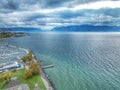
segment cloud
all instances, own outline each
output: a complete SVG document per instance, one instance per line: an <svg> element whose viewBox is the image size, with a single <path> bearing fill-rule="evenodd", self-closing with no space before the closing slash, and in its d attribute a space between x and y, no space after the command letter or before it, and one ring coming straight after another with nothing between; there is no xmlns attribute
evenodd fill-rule
<svg viewBox="0 0 120 90"><path fill-rule="evenodd" d="M84 24L97 25L115 25L120 26L120 6L120 1L114 0L115 1L101 0L69 0L69 3L68 0L1 0L0 3L0 27L34 27L41 28L45 30L49 30L55 27L65 26L72 25L80 25Z"/></svg>

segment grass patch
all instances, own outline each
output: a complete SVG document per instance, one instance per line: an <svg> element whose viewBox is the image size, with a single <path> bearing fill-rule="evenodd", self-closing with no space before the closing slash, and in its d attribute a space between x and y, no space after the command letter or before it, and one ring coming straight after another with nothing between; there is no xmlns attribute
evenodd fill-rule
<svg viewBox="0 0 120 90"><path fill-rule="evenodd" d="M0 81L0 90L4 89L2 88L8 83Z"/></svg>
<svg viewBox="0 0 120 90"><path fill-rule="evenodd" d="M23 83L27 83L29 85L30 89L30 90L34 90L34 87L36 83L38 84L41 89L46 90L45 86L41 78L40 79L40 75L35 75L28 79L27 80L23 78L23 74L25 71L25 69L22 69L12 72L12 76L15 77L19 78L17 79L19 80Z"/></svg>
<svg viewBox="0 0 120 90"><path fill-rule="evenodd" d="M46 88L41 78L40 79L40 75L35 75L28 79L27 80L23 78L23 75L25 71L25 69L19 69L21 70L13 71L12 73L12 77L17 77L17 79L23 83L25 83L29 85L30 90L34 90L34 87L36 83L37 83L42 90L46 90ZM2 82L0 82L0 90L2 90L2 88L6 85Z"/></svg>

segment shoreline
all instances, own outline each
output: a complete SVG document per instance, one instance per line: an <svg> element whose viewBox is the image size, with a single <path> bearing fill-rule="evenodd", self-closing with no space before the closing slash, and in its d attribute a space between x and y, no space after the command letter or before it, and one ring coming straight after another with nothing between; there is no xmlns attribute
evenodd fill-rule
<svg viewBox="0 0 120 90"><path fill-rule="evenodd" d="M44 68L43 70L40 64L41 70L41 77L46 87L46 90L55 90L55 88L52 82L47 75L44 70ZM38 61L35 55L33 53L33 56L34 60Z"/></svg>
<svg viewBox="0 0 120 90"><path fill-rule="evenodd" d="M0 38L4 38L15 37L19 37L26 36L28 34L24 32L16 32L4 31L5 32L0 32Z"/></svg>
<svg viewBox="0 0 120 90"><path fill-rule="evenodd" d="M52 82L47 75L44 70L41 66L40 64L41 71L41 75L40 76L46 88L46 90L56 90ZM33 58L34 60L39 62L39 61L33 53L32 52ZM28 54L28 49L19 48L23 50Z"/></svg>
<svg viewBox="0 0 120 90"><path fill-rule="evenodd" d="M52 82L44 70L41 66L40 64L41 71L41 75L40 76L46 88L46 90L56 90ZM18 49L23 50L25 52L26 52L27 55L28 53L28 49L23 48L19 47L18 48ZM36 61L40 62L40 59L39 61L33 53L32 52L33 56L33 59ZM17 46L9 44L7 44L9 47L13 48L17 48Z"/></svg>

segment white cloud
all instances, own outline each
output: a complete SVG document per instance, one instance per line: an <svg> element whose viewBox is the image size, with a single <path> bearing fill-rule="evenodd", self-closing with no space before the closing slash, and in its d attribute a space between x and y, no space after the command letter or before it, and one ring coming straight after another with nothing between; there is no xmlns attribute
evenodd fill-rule
<svg viewBox="0 0 120 90"><path fill-rule="evenodd" d="M73 8L74 10L85 9L94 9L107 8L120 8L120 1L100 1L98 2L90 3L76 6Z"/></svg>
<svg viewBox="0 0 120 90"><path fill-rule="evenodd" d="M120 1L98 1L96 2L84 4L81 4L70 8L68 7L67 7L63 6L65 7L60 7L53 9L42 9L42 12L40 7L38 10L36 11L39 12L43 13L41 12L46 13L50 13L54 12L63 11L69 10L74 11L84 9L95 9L108 8L120 8ZM35 5L37 8L35 9L39 8ZM38 3L37 5L39 5ZM33 8L34 8L34 7L33 6Z"/></svg>
<svg viewBox="0 0 120 90"><path fill-rule="evenodd" d="M45 9L41 8L40 4L37 3L31 6L32 5L23 5L23 8L21 8L22 10L15 11L8 13L0 13L0 26L10 26L27 27L34 27L41 28L47 30L49 30L55 27L64 26L73 25L90 24L98 25L102 25L103 22L110 22L109 25L120 25L119 20L120 22L120 13L116 13L119 14L118 17L114 17L110 15L103 12L98 12L98 10L103 9L111 8L112 9L120 8L120 1L100 1L98 2L89 3L85 4L81 4L70 8L68 7L59 7L54 9L54 8L49 9ZM71 16L73 12L74 14L75 12L76 16L72 17L62 17L62 15L64 16L64 12L68 12L69 10L69 13ZM90 9L95 11L93 12L89 12L85 10ZM115 13L117 12L113 12L111 13ZM79 15L82 14L84 15ZM65 13L66 14L68 13Z"/></svg>

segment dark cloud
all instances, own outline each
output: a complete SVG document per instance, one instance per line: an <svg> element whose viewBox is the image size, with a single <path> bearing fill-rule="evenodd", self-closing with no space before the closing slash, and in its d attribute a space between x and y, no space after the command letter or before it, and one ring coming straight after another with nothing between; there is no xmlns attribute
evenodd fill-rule
<svg viewBox="0 0 120 90"><path fill-rule="evenodd" d="M14 1L10 0L1 0L0 3L0 7L6 9L14 9L14 10L18 8L18 6Z"/></svg>
<svg viewBox="0 0 120 90"><path fill-rule="evenodd" d="M104 4L104 1L108 1L109 0L0 0L0 27L3 26L11 26L28 27L32 27L47 28L51 28L59 26L76 25L86 24L101 25L120 25L119 20L120 22L120 7L118 8L119 5L118 4L116 8L116 5L110 3L109 7L105 7L101 5L103 7L96 7L99 6L99 3L95 6L93 8L91 4L88 3L92 3L98 1L103 1L102 3ZM107 2L105 5L106 5L109 3ZM110 6L113 5L114 7ZM83 5L86 4L85 6ZM84 6L81 6L82 5Z"/></svg>
<svg viewBox="0 0 120 90"><path fill-rule="evenodd" d="M14 9L12 10L20 9L24 9L24 6L29 6L29 5L33 6L37 4L40 6L38 7L45 8L51 8L66 7L73 7L77 5L82 4L93 2L100 1L106 1L104 0L0 0L0 9ZM118 0L114 0L112 1L116 1Z"/></svg>
<svg viewBox="0 0 120 90"><path fill-rule="evenodd" d="M45 1L41 0L41 3L43 3L42 7L45 8L53 8L60 7L64 6L65 3L69 3L73 0L43 0Z"/></svg>

